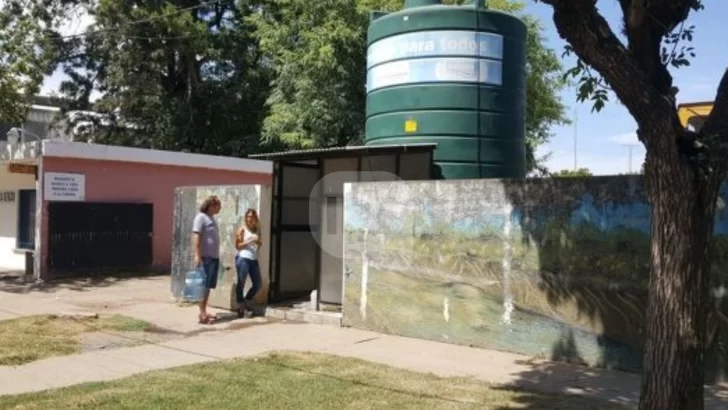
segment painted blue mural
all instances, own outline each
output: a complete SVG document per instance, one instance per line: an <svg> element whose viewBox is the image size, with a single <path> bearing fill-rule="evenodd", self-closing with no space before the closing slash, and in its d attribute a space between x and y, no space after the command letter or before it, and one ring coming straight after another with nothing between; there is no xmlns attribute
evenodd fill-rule
<svg viewBox="0 0 728 410"><path fill-rule="evenodd" d="M641 370L645 304L649 277L650 211L639 177L601 177L512 181L491 180L363 183L348 185L345 197L345 262L348 274L345 282L344 319L345 325L402 335L508 351L582 364L632 371ZM728 309L721 290L728 270L728 215L722 204L728 197L728 189L723 186L716 223L714 279L716 297L709 332L709 377L721 378L727 366Z"/></svg>

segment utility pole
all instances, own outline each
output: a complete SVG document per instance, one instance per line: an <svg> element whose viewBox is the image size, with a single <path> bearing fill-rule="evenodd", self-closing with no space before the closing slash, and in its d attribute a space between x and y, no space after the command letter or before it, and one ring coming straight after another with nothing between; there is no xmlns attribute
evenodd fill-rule
<svg viewBox="0 0 728 410"><path fill-rule="evenodd" d="M632 175L632 160L633 148L637 145L635 144L621 144L626 147L627 147L628 151L628 173Z"/></svg>
<svg viewBox="0 0 728 410"><path fill-rule="evenodd" d="M578 167L577 153L578 145L578 117L577 104L575 101L574 108L574 119L573 134L574 156L574 171L577 171Z"/></svg>

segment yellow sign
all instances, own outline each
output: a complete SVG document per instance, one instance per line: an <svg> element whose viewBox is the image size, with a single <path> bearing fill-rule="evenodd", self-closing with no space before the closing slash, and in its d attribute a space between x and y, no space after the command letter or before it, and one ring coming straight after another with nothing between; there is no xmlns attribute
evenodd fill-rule
<svg viewBox="0 0 728 410"><path fill-rule="evenodd" d="M8 173L31 174L35 174L37 167L38 166L26 164L13 163L9 163L8 166Z"/></svg>
<svg viewBox="0 0 728 410"><path fill-rule="evenodd" d="M408 133L413 133L417 131L417 122L414 120L409 120L405 121L405 132Z"/></svg>

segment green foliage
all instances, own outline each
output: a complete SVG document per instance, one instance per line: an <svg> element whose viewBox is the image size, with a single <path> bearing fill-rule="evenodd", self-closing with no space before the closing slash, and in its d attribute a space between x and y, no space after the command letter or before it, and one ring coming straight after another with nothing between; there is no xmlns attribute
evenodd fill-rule
<svg viewBox="0 0 728 410"><path fill-rule="evenodd" d="M576 65L565 72L564 77L564 81L576 80L577 87L577 102L583 102L588 100L592 102L592 112L597 112L601 111L608 101L608 93L610 89L601 75L593 73L592 68L580 59L577 59ZM562 58L569 56L575 51L570 45L566 45Z"/></svg>
<svg viewBox="0 0 728 410"><path fill-rule="evenodd" d="M30 98L38 92L45 76L53 71L55 59L59 51L59 36L57 30L73 1L51 0L26 1L16 0L5 0L0 6L0 122L17 123L24 121L29 105Z"/></svg>
<svg viewBox="0 0 728 410"><path fill-rule="evenodd" d="M577 88L577 102L591 101L592 105L592 112L600 112L609 100L610 87L605 81L602 75L593 71L590 66L577 56L577 61L575 66L567 70L563 78L568 81L575 81ZM680 25L662 39L662 46L660 52L662 64L676 69L690 65L690 59L696 57L695 48L684 44L692 42L695 31L695 26L686 27L684 20ZM574 54L573 46L566 44L562 58ZM696 0L692 6L692 10L701 10L705 7L700 0Z"/></svg>
<svg viewBox="0 0 728 410"><path fill-rule="evenodd" d="M527 45L526 119L527 172L534 172L544 175L548 172L543 164L548 157L536 158L536 152L538 147L548 142L552 136L551 130L553 126L569 124L565 108L560 99L560 93L567 84L562 74L562 66L555 52L545 46L547 40L543 35L543 28L539 21L529 16L522 16L528 28ZM494 9L498 3L492 1Z"/></svg>
<svg viewBox="0 0 728 410"><path fill-rule="evenodd" d="M242 155L262 150L335 146L360 143L364 134L366 59L366 34L372 10L395 11L402 8L404 0L326 0L314 2L299 0L204 1L200 0L101 0L90 10L97 20L89 35L67 39L61 64L72 80L63 84L62 91L72 102L66 109L96 111L104 116L78 114L70 123L79 134L97 142L229 155ZM546 172L535 153L537 148L549 140L551 126L568 122L558 94L565 85L558 56L544 45L543 31L537 20L523 14L524 3L518 1L494 0L487 3L489 7L522 15L528 28L527 50L528 64L526 123L529 171ZM98 101L89 101L93 91L102 95Z"/></svg>
<svg viewBox="0 0 728 410"><path fill-rule="evenodd" d="M692 42L695 26L690 26L686 28L682 25L679 31L668 34L663 41L663 45L661 52L662 63L665 65L670 65L675 68L685 67L691 65L688 57L693 59L696 55L694 51L694 47L684 45L684 42Z"/></svg>
<svg viewBox="0 0 728 410"><path fill-rule="evenodd" d="M588 177L593 175L588 168L580 168L576 170L564 169L552 174L553 177Z"/></svg>
<svg viewBox="0 0 728 410"><path fill-rule="evenodd" d="M242 155L259 150L259 129L265 115L264 102L268 92L270 78L250 26L244 23L245 18L256 11L255 2L170 0L166 1L146 0L125 1L101 0L92 11L96 18L96 23L90 34L74 44L74 56L63 61L63 67L73 80L62 85L64 93L76 101L69 109L94 110L104 116L81 115L70 125L91 124L79 130L94 141L153 148L227 155ZM102 92L102 97L92 104L89 98L92 89Z"/></svg>
<svg viewBox="0 0 728 410"><path fill-rule="evenodd" d="M268 102L270 112L263 124L262 134L265 141L279 141L291 148L303 148L337 146L361 142L363 135L365 105L366 51L366 38L367 14L360 10L355 0L322 0L314 2L303 0L268 0L262 13L252 14L248 20L256 29L255 37L259 40L262 50L273 65L274 79Z"/></svg>

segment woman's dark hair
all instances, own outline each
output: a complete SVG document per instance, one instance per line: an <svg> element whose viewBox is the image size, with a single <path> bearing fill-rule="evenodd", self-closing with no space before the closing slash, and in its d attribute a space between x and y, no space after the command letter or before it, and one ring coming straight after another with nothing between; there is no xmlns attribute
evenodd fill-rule
<svg viewBox="0 0 728 410"><path fill-rule="evenodd" d="M210 208L211 206L216 205L220 205L220 201L218 197L216 196L210 196L202 203L199 209L201 213L209 214Z"/></svg>
<svg viewBox="0 0 728 410"><path fill-rule="evenodd" d="M248 208L245 213L244 223L247 229L252 231L250 227L247 223L247 219L249 215L251 215L255 217L257 223L256 224L255 233L256 233L260 230L259 223L259 218L256 210L252 208Z"/></svg>

